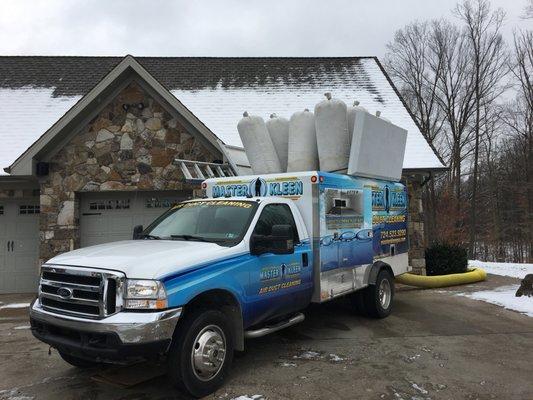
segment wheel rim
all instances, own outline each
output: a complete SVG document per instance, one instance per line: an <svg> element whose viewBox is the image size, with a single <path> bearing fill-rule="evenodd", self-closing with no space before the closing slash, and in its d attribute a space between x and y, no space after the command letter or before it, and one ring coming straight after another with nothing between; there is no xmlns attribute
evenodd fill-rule
<svg viewBox="0 0 533 400"><path fill-rule="evenodd" d="M387 279L383 279L380 283L378 292L380 304L383 309L387 309L389 307L391 300L391 287L390 283Z"/></svg>
<svg viewBox="0 0 533 400"><path fill-rule="evenodd" d="M191 358L192 368L197 378L203 381L207 381L212 379L219 373L223 366L226 354L226 339L222 330L217 325L209 325L202 329L197 336L194 342L191 354Z"/></svg>

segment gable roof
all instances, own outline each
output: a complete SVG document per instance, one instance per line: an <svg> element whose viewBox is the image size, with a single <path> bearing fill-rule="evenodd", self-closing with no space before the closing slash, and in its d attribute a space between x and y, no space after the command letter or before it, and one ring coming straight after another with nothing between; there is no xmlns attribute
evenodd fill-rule
<svg viewBox="0 0 533 400"><path fill-rule="evenodd" d="M21 155L22 148L28 147L62 117L64 113L103 82L122 64L123 68L134 66L153 80L154 85L167 95L167 100L178 105L212 142L215 135L228 145L242 146L235 126L245 110L266 117L272 113L289 117L291 113L307 108L312 109L326 91L350 104L356 99L370 112L381 111L382 115L409 131L404 164L405 169L441 169L445 166L424 138L376 57L305 58L265 57L238 58L183 57L0 57L0 117L0 142L9 144L0 153L0 167L6 167Z"/></svg>

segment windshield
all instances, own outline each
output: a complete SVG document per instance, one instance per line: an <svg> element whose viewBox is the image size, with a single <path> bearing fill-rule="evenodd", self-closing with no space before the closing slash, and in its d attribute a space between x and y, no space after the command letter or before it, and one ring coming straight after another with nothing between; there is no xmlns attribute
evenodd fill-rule
<svg viewBox="0 0 533 400"><path fill-rule="evenodd" d="M201 200L203 201L186 202L178 204L157 220L144 231L144 237L148 239L162 239L206 241L229 245L237 243L241 240L245 233L257 208L257 202L248 201L216 200Z"/></svg>

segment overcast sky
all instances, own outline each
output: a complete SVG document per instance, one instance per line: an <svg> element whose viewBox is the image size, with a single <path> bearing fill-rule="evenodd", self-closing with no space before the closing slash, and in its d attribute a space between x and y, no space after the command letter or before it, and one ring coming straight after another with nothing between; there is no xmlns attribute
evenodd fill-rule
<svg viewBox="0 0 533 400"><path fill-rule="evenodd" d="M385 44L392 38L394 31L414 20L424 20L446 16L453 19L450 10L456 5L456 0L324 0L318 1L280 0L191 0L187 1L169 0L100 0L86 1L64 0L0 0L0 55L122 55L126 54L164 56L325 56L376 55L382 58L386 51ZM507 15L504 33L507 40L511 40L513 28L533 25L533 21L520 19L526 0L492 0L493 6L505 8Z"/></svg>

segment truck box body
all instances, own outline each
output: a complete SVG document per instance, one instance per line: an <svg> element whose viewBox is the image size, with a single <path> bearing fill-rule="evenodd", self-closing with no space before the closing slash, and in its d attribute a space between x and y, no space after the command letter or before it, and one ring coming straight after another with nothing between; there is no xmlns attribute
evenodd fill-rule
<svg viewBox="0 0 533 400"><path fill-rule="evenodd" d="M306 226L312 251L312 259L314 286L312 301L322 302L358 289L368 285L369 273L374 262L380 260L391 266L395 276L408 271L407 206L407 194L405 186L397 182L370 179L317 171L207 179L204 186L208 198L279 197L291 199L298 208Z"/></svg>

